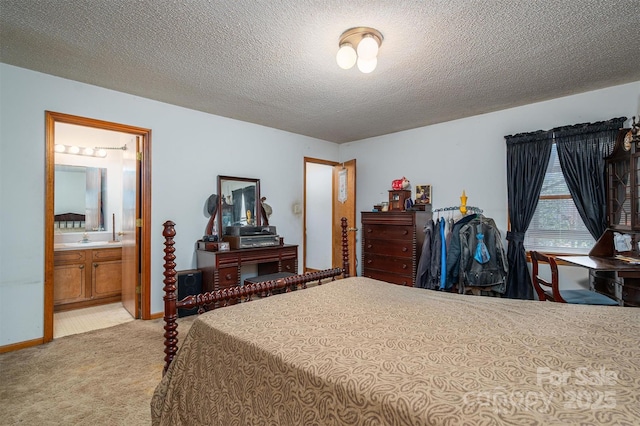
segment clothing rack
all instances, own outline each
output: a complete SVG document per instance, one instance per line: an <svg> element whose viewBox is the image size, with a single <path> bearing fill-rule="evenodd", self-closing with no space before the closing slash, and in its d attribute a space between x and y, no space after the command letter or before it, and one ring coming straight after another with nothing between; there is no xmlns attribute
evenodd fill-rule
<svg viewBox="0 0 640 426"><path fill-rule="evenodd" d="M433 213L434 213L442 211L448 211L459 210L461 206L449 206L451 207L447 207L435 209L434 208ZM482 214L483 210L477 207L471 206L466 206L467 212L470 213Z"/></svg>

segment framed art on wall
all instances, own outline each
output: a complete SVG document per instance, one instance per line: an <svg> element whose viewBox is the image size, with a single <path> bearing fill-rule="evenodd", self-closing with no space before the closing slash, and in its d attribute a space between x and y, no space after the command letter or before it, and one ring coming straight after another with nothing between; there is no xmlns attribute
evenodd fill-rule
<svg viewBox="0 0 640 426"><path fill-rule="evenodd" d="M432 189L431 185L416 185L416 204L430 204L432 196Z"/></svg>

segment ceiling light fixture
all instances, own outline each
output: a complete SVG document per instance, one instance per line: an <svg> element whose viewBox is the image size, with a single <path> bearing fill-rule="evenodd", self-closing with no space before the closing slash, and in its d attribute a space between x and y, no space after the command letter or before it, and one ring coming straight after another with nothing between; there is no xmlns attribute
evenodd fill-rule
<svg viewBox="0 0 640 426"><path fill-rule="evenodd" d="M377 67L377 54L383 40L383 36L378 30L367 27L356 27L345 31L340 37L339 42L339 49L336 58L337 64L343 69L350 69L357 63L358 69L364 73L370 73Z"/></svg>

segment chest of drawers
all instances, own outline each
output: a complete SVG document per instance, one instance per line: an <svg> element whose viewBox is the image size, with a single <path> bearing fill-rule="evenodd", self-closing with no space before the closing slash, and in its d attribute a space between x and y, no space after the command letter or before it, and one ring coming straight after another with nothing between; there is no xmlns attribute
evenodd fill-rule
<svg viewBox="0 0 640 426"><path fill-rule="evenodd" d="M432 213L424 211L392 211L388 212L361 212L362 234L362 275L368 277L400 285L414 286L416 277L417 268L424 241L424 233L423 229L426 222L432 218Z"/></svg>

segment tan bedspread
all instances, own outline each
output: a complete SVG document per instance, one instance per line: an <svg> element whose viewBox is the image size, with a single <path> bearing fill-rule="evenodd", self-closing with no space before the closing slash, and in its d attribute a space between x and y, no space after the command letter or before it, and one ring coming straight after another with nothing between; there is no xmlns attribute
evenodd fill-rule
<svg viewBox="0 0 640 426"><path fill-rule="evenodd" d="M459 295L398 286L360 277L355 277L206 313L193 324L167 374L157 387L151 404L153 425L452 425L465 424L563 425L570 424L640 424L640 309L598 306L586 306Z"/></svg>

